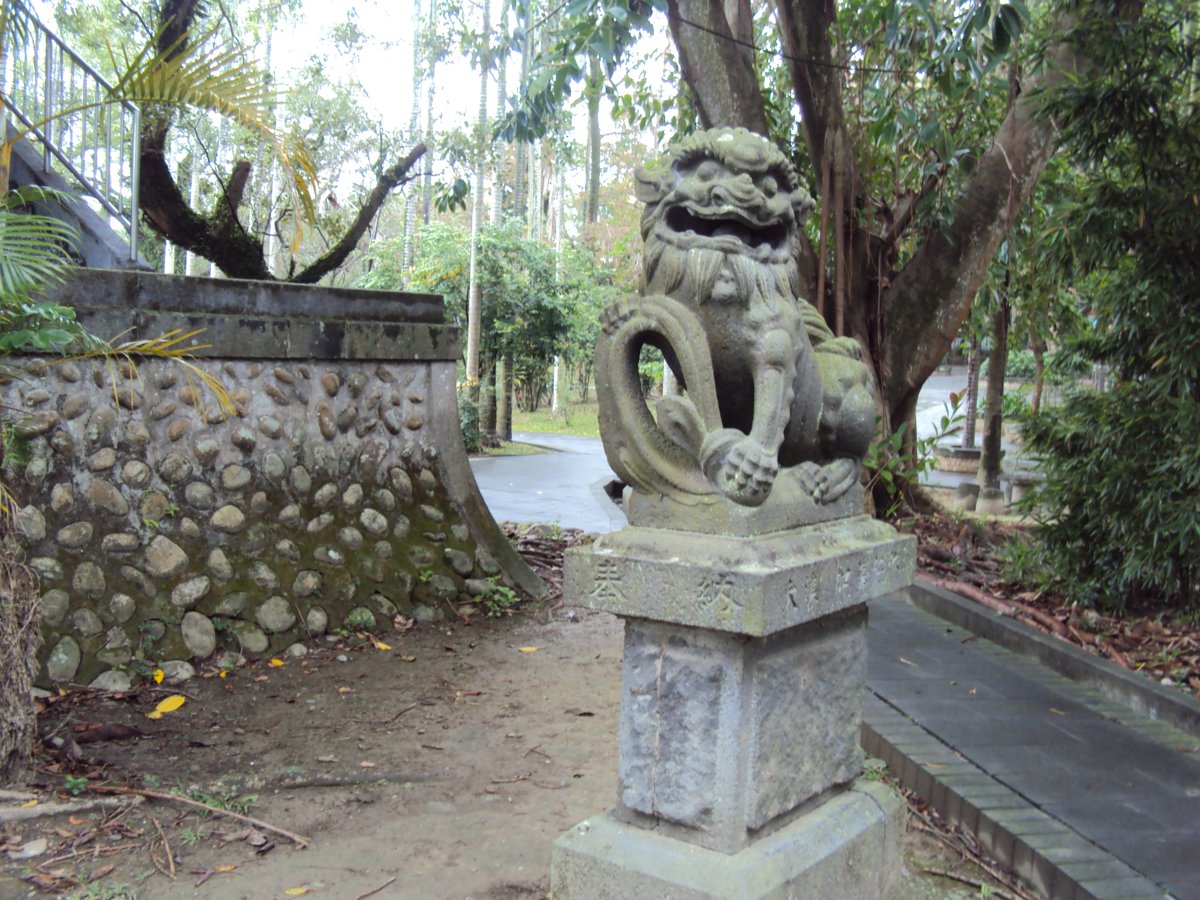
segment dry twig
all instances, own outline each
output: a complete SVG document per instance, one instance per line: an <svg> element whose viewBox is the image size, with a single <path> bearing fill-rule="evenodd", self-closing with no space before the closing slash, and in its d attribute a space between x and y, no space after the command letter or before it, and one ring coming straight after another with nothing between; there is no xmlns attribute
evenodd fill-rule
<svg viewBox="0 0 1200 900"><path fill-rule="evenodd" d="M95 785L90 787L90 790L103 793L130 794L170 802L176 802L204 810L216 816L229 818L246 823L262 830L273 832L290 840L302 849L307 848L310 843L309 839L258 819L178 795L145 789L122 786Z"/></svg>

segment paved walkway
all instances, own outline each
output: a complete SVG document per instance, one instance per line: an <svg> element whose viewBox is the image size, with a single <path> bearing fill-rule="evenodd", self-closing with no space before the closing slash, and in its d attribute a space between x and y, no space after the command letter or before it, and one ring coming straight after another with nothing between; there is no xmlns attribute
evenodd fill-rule
<svg viewBox="0 0 1200 900"><path fill-rule="evenodd" d="M870 604L868 678L873 697L867 708L864 743L947 818L975 835L988 850L1050 896L1155 897L1200 898L1200 739L1151 720L1041 666L916 608L899 594Z"/></svg>
<svg viewBox="0 0 1200 900"><path fill-rule="evenodd" d="M1119 898L1160 897L1200 900L1200 731L1186 733L1105 698L1108 664L1086 657L1073 665L1092 669L1088 688L926 612L897 595L873 602L870 620L869 698L864 723L864 747L885 760L904 785L923 797L949 821L972 833L992 856L1011 867L1046 896ZM546 522L600 532L621 528L626 518L604 495L602 486L613 477L598 440L547 435L516 434L515 439L554 448L554 455L476 459L472 464L483 495L498 520ZM1200 724L1200 704L1190 720Z"/></svg>

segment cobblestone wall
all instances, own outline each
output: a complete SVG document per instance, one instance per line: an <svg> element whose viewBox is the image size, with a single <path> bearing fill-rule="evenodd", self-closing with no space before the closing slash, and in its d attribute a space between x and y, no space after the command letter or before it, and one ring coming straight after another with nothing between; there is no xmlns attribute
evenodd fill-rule
<svg viewBox="0 0 1200 900"><path fill-rule="evenodd" d="M262 285L182 280L126 273L87 273L67 298L93 328L132 324L142 336L166 333L173 327L202 327L219 356L194 361L225 384L234 406L225 409L189 367L168 361L46 361L33 378L8 383L1 402L17 410L24 452L6 457L5 478L24 503L16 529L42 585L44 638L39 683L92 682L118 686L161 663L172 674L202 663L229 665L243 655L277 653L334 629L365 630L388 627L396 613L436 620L484 593L503 571L531 591L539 586L502 538L479 498L461 445L454 391L456 335L439 322L441 306L430 298L378 297L346 319L345 306L366 301L361 293L271 288L281 303L303 299L299 315L271 316L260 296L254 315L223 311L242 292L262 292ZM307 352L298 336L315 329L339 337ZM404 327L400 317L415 310L425 321Z"/></svg>

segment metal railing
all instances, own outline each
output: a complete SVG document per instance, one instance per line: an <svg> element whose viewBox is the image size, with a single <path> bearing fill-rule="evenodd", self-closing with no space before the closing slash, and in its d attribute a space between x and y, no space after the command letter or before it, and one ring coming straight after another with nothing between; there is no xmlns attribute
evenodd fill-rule
<svg viewBox="0 0 1200 900"><path fill-rule="evenodd" d="M130 259L137 260L139 208L139 161L140 109L130 102L107 102L113 87L28 11L28 27L23 39L10 44L0 56L5 99L13 117L42 145L42 166L45 172L56 171L74 181L128 234ZM68 111L85 104L95 104L74 113Z"/></svg>

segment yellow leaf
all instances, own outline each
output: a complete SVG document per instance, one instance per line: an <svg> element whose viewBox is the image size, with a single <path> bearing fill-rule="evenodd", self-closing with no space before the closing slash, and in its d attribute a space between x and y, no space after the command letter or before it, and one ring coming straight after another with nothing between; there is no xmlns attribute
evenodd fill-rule
<svg viewBox="0 0 1200 900"><path fill-rule="evenodd" d="M165 676L164 672L160 667L154 670L152 677L156 684L161 684Z"/></svg>
<svg viewBox="0 0 1200 900"><path fill-rule="evenodd" d="M311 890L307 887L302 886L300 887L296 887L290 888L285 891L285 894L291 896L297 896L307 894Z"/></svg>
<svg viewBox="0 0 1200 900"><path fill-rule="evenodd" d="M152 712L146 714L149 719L157 719L161 718L163 714L174 711L181 707L187 701L184 696L176 694L168 696L161 701Z"/></svg>
<svg viewBox="0 0 1200 900"><path fill-rule="evenodd" d="M519 647L519 652L526 653L532 653L537 651L541 648L535 646Z"/></svg>
<svg viewBox="0 0 1200 900"><path fill-rule="evenodd" d="M32 799L22 804L20 808L25 809L36 807L38 805L38 801L36 799Z"/></svg>
<svg viewBox="0 0 1200 900"><path fill-rule="evenodd" d="M375 648L381 650L391 650L392 647L374 636L368 633L367 636Z"/></svg>
<svg viewBox="0 0 1200 900"><path fill-rule="evenodd" d="M270 661L270 665L273 667L284 667L284 662L277 658L272 658Z"/></svg>
<svg viewBox="0 0 1200 900"><path fill-rule="evenodd" d="M219 677L223 679L227 677L227 670L223 669L221 669L219 673Z"/></svg>
<svg viewBox="0 0 1200 900"><path fill-rule="evenodd" d="M238 866L231 864L217 865L213 870L214 872L223 873L231 872L236 870Z"/></svg>
<svg viewBox="0 0 1200 900"><path fill-rule="evenodd" d="M409 663L414 662L417 658L414 656L401 656L400 659L402 662Z"/></svg>

